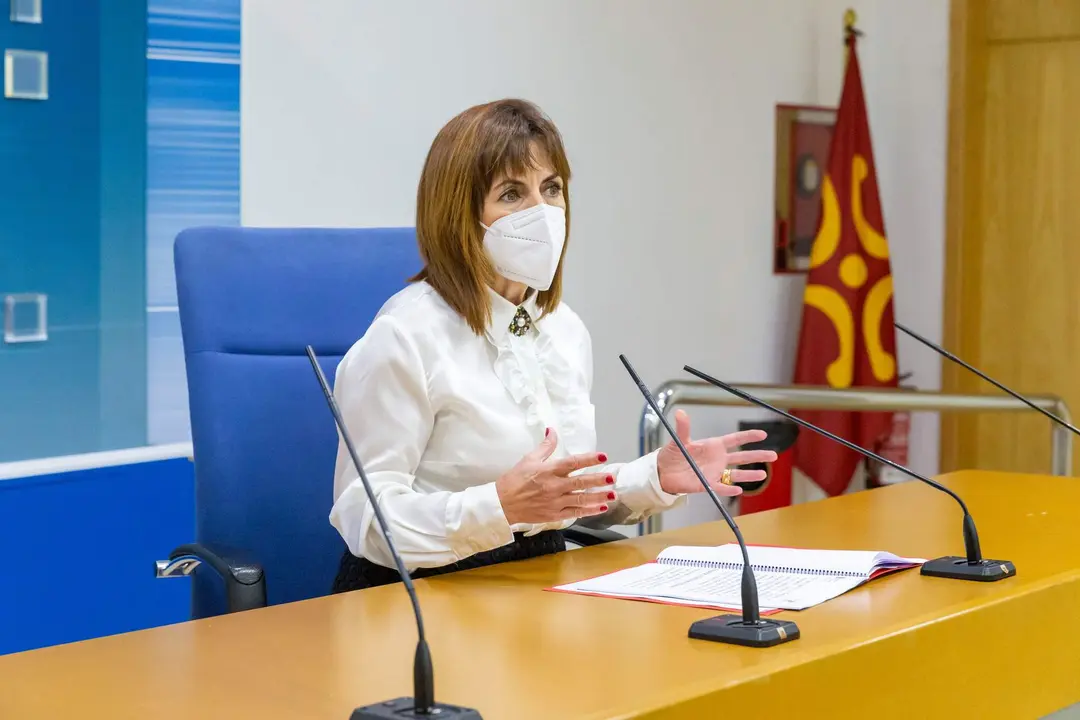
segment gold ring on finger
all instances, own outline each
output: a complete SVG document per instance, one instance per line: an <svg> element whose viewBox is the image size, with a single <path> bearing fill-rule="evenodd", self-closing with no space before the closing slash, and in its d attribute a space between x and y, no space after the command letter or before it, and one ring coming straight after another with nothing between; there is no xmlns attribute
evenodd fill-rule
<svg viewBox="0 0 1080 720"><path fill-rule="evenodd" d="M720 480L721 484L726 485L733 485L732 476L732 471L730 468L726 468L723 472Z"/></svg>

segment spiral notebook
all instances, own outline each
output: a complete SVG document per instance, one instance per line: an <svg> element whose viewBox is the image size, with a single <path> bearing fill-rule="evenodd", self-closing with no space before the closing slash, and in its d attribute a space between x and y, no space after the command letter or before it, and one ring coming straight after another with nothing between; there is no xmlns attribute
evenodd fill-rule
<svg viewBox="0 0 1080 720"><path fill-rule="evenodd" d="M656 561L591 579L550 588L554 591L731 610L741 610L742 555L737 543L717 547L673 546L661 552ZM782 610L802 610L825 602L882 575L922 565L925 559L900 557L888 552L802 549L759 546L749 546L748 551L758 587L761 610L766 614Z"/></svg>

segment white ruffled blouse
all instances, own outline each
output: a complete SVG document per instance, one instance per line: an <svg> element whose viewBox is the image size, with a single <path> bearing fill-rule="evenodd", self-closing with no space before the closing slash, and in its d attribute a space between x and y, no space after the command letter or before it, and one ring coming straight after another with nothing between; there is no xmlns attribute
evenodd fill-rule
<svg viewBox="0 0 1080 720"><path fill-rule="evenodd" d="M477 336L431 286L421 282L410 285L387 302L362 338L349 350L337 369L334 392L392 535L408 569L438 567L512 542L514 531L529 534L568 527L573 522L510 525L505 518L494 482L542 441L547 426L556 429L559 441L555 457L597 451L593 403L591 337L581 320L565 303L541 319L532 297L521 306L533 320L532 329L520 336L509 331L518 308L491 290L492 321L484 336ZM353 554L388 567L393 565L358 476L343 443L339 443L331 520ZM654 453L632 462L587 470L615 474L618 500L604 516L589 520L590 525L630 524L673 505L679 498L661 491Z"/></svg>

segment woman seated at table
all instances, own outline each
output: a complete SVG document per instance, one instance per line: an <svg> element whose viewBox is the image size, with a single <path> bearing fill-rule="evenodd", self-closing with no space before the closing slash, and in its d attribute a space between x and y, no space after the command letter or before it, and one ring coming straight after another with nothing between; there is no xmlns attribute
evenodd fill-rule
<svg viewBox="0 0 1080 720"><path fill-rule="evenodd" d="M406 568L415 578L565 550L561 530L576 522L597 527L638 522L703 488L674 444L628 463L613 463L597 449L591 391L593 363L590 335L580 318L562 300L562 264L568 240L570 168L558 130L537 107L521 100L504 100L470 108L451 120L437 135L428 154L418 186L416 232L424 267L408 286L387 302L362 338L347 352L336 373L335 394ZM348 545L334 587L336 593L400 580L354 465L342 443L338 451L331 522ZM740 445L765 439L757 429L691 442L688 416L678 411L676 430L719 495L738 495L736 483L762 480L764 471L729 469L736 465L775 460L772 451L737 451ZM604 362L606 371L623 372L613 357ZM617 271L617 257L604 271ZM627 393L637 392L627 378Z"/></svg>

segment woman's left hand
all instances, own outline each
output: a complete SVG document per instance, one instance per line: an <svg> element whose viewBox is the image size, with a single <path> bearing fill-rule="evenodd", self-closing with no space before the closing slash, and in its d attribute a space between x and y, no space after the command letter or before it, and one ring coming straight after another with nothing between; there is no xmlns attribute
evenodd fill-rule
<svg viewBox="0 0 1080 720"><path fill-rule="evenodd" d="M735 466L753 463L772 462L777 459L776 453L769 450L740 451L739 447L744 444L763 441L768 435L762 430L749 430L697 441L691 441L689 416L681 409L675 412L675 428L680 439L716 493L723 496L733 496L741 493L742 489L735 485L726 485L721 482L724 471L731 467L730 481L734 483L760 482L766 478L765 470L735 470ZM663 490L670 494L685 494L705 491L701 483L672 439L658 452L657 463L660 484Z"/></svg>

